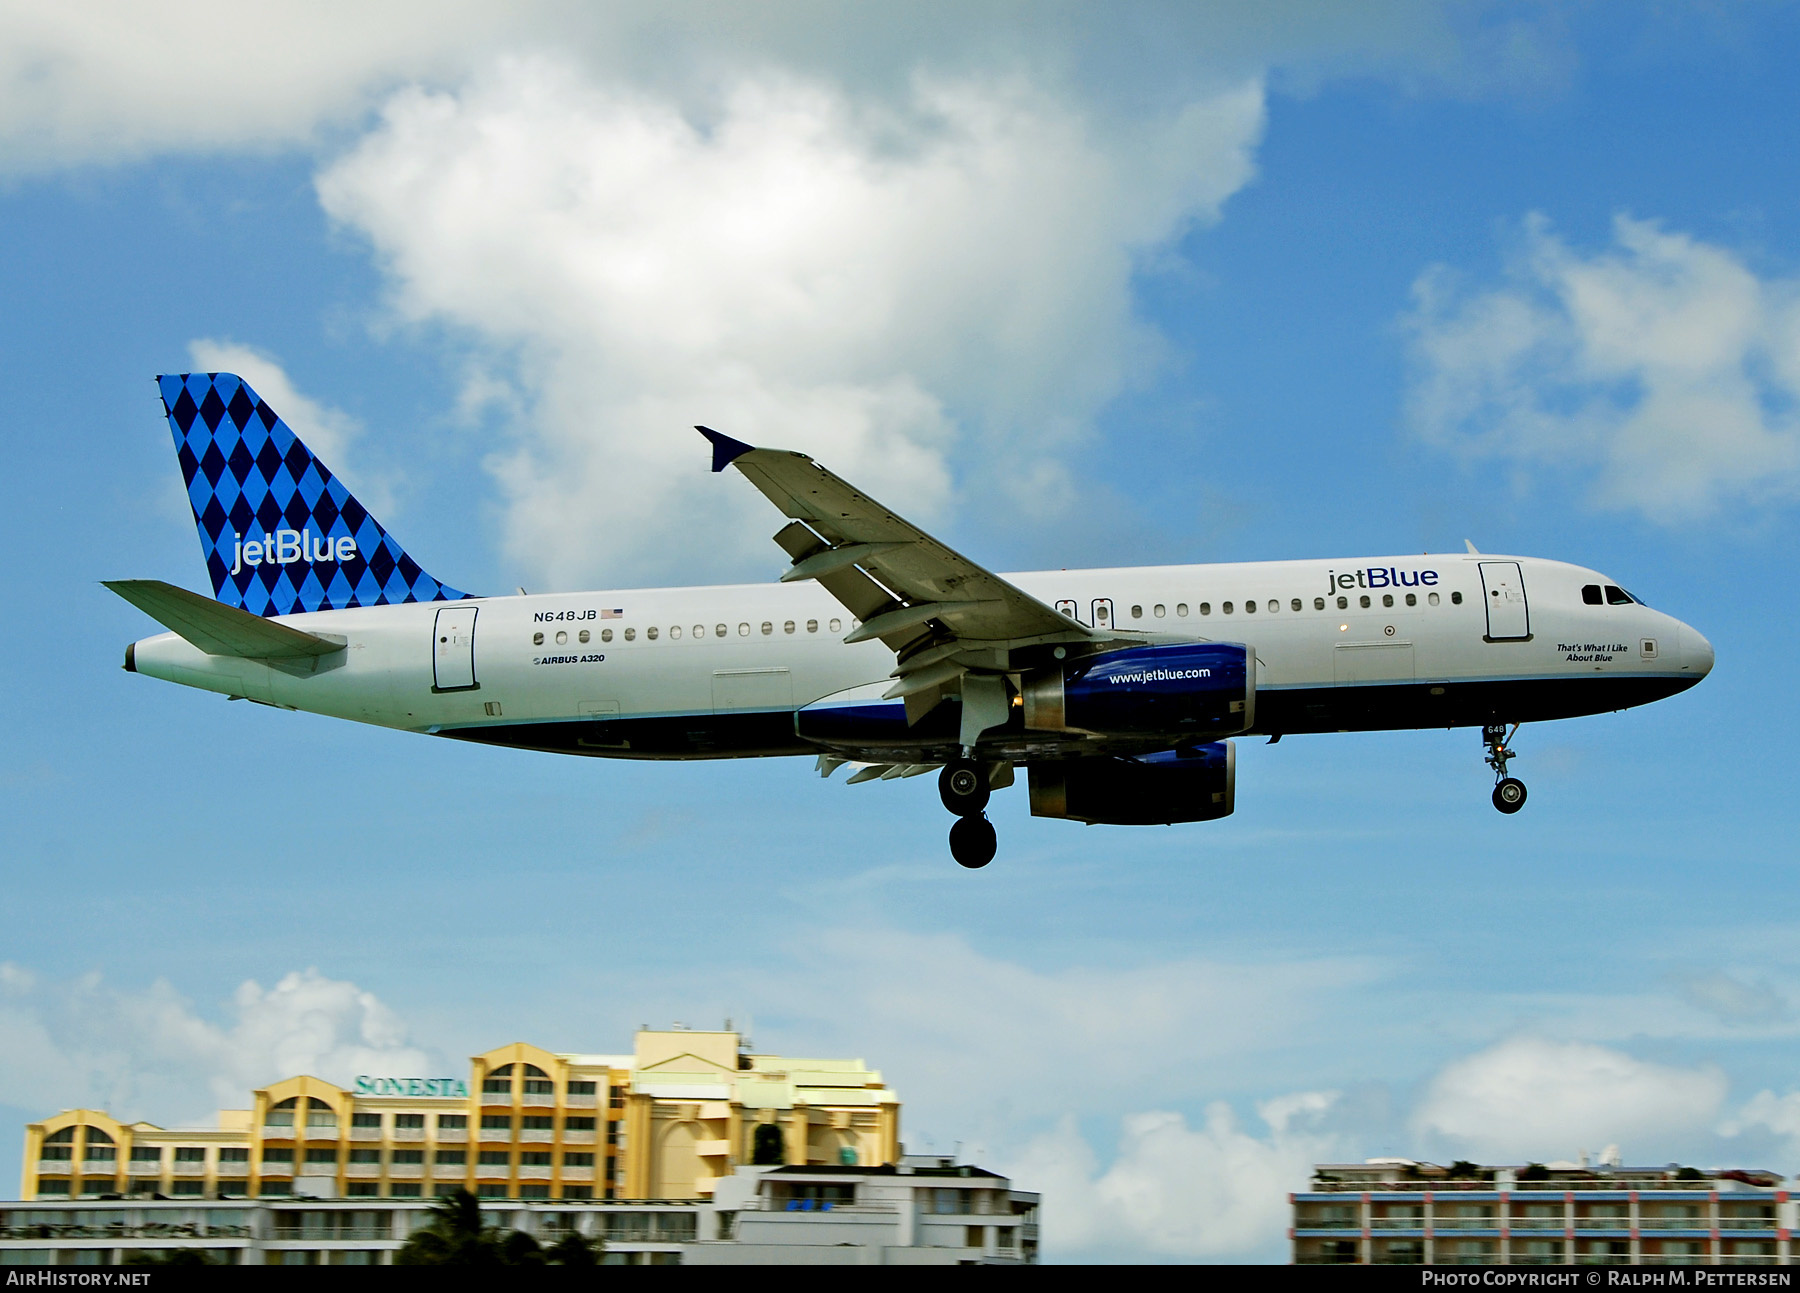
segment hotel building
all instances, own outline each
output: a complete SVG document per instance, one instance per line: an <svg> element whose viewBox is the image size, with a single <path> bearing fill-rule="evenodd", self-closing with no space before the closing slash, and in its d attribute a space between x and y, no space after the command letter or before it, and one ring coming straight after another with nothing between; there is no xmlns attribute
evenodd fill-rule
<svg viewBox="0 0 1800 1293"><path fill-rule="evenodd" d="M1458 1173L1434 1164L1401 1159L1375 1159L1362 1164L1317 1164L1309 1190L1291 1195L1293 1261L1298 1264L1643 1265L1788 1264L1794 1257L1795 1203L1778 1175L1757 1171L1701 1171L1689 1168L1588 1167L1566 1164L1462 1168Z"/></svg>
<svg viewBox="0 0 1800 1293"><path fill-rule="evenodd" d="M358 1077L348 1088L311 1076L292 1077L252 1092L250 1108L219 1111L216 1129L166 1129L147 1122L124 1123L99 1110L72 1109L27 1126L20 1198L26 1201L94 1199L426 1199L460 1186L490 1200L705 1200L737 1165L867 1167L899 1161L899 1098L860 1060L797 1059L749 1052L735 1031L641 1030L630 1055L560 1054L518 1042L472 1058L469 1077Z"/></svg>

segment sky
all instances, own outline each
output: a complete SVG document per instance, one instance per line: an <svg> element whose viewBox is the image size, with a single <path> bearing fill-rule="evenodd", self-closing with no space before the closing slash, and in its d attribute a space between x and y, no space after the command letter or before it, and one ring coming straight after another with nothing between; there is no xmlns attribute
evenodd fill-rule
<svg viewBox="0 0 1800 1293"><path fill-rule="evenodd" d="M1287 1201L1314 1163L1384 1155L1545 1162L1618 1146L1627 1162L1800 1170L1800 1115L1792 567L1800 500L1799 10L1790 4L934 5L213 4L0 4L0 356L9 375L0 494L10 739L0 744L0 1128L0 1193L17 1177L23 1123L71 1106L190 1126L282 1075L460 1073L468 1055L519 1039L560 1051L623 1052L637 1026L736 1024L774 1053L865 1058L900 1092L908 1149L961 1154L1043 1192L1045 1260L1282 1261ZM245 374L435 576L480 593L774 580L776 516L744 482L714 475L693 424L810 453L992 569L1488 550L1588 564L1708 635L1719 663L1700 688L1644 709L1524 728L1514 744L1531 801L1516 818L1494 813L1474 731L1339 735L1240 744L1235 816L1176 828L1091 828L1030 818L1020 792L995 795L1001 856L981 873L953 866L930 778L846 787L797 760L620 765L480 748L233 703L121 672L122 647L154 627L98 581L154 577L198 589L204 575L153 376L197 368Z"/></svg>

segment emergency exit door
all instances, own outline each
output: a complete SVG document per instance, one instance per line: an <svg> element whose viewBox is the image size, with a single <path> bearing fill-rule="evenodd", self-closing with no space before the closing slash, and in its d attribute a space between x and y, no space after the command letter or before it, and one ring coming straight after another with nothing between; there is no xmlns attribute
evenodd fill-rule
<svg viewBox="0 0 1800 1293"><path fill-rule="evenodd" d="M1480 562L1480 572L1483 586L1488 630L1486 636L1488 641L1522 640L1530 637L1529 612L1520 566L1515 562Z"/></svg>
<svg viewBox="0 0 1800 1293"><path fill-rule="evenodd" d="M435 621L433 650L434 679L433 690L439 692L474 689L478 687L475 675L473 648L477 606L452 606L438 610Z"/></svg>

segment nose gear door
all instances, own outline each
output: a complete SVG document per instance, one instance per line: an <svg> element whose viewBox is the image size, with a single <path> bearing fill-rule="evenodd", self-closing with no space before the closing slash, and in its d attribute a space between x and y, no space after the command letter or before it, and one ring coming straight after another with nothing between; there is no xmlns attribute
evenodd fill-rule
<svg viewBox="0 0 1800 1293"><path fill-rule="evenodd" d="M1521 569L1518 562L1480 562L1479 566L1483 585L1487 624L1486 641L1524 640L1530 638L1529 612Z"/></svg>

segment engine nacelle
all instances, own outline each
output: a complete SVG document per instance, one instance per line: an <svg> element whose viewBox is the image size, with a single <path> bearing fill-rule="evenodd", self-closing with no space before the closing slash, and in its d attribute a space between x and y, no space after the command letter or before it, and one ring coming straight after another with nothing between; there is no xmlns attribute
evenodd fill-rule
<svg viewBox="0 0 1800 1293"><path fill-rule="evenodd" d="M1179 643L1127 648L1079 660L1057 670L1026 676L1022 689L1025 728L1032 731L1079 731L1100 734L1144 735L1165 734L1175 739L1206 739L1245 732L1254 724L1255 690L1255 657L1250 647L1229 643Z"/></svg>
<svg viewBox="0 0 1800 1293"><path fill-rule="evenodd" d="M1235 806L1235 748L1231 740L1131 758L1095 757L1031 764L1029 771L1030 808L1032 815L1076 820L1091 824L1144 825L1212 820L1231 815Z"/></svg>

